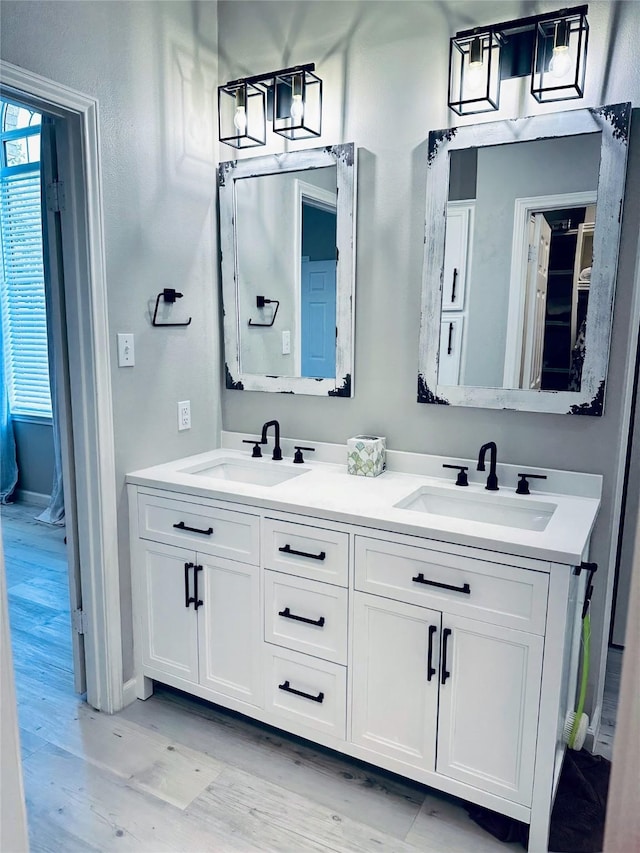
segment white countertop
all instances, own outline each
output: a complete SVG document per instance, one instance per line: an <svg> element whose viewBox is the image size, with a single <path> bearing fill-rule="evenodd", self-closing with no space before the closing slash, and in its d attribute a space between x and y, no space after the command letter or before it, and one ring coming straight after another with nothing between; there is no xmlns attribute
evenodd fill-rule
<svg viewBox="0 0 640 853"><path fill-rule="evenodd" d="M228 447L129 473L127 482L136 485L310 516L396 532L558 563L579 564L586 556L589 539L600 504L601 476L498 464L499 492L488 492L484 487L486 475L475 471L475 462L413 453L387 452L387 469L378 478L348 475L346 464L316 459L346 457L346 446L310 444L317 450L313 460L297 466L291 460L294 440L281 439L281 443L286 459L272 462L267 448L262 459L252 459L250 445L243 448L241 435L227 433L222 436ZM469 498L484 502L498 501L520 507L543 504L556 506L545 530L532 530L394 507L422 486L436 486L441 495ZM183 469L206 466L222 459L244 460L249 465L305 472L280 484L267 486L221 479L189 472ZM547 474L547 481L531 480L531 496L515 495L518 471ZM469 464L469 486L463 489L454 485L456 472L442 470L443 462ZM419 473L406 473L406 468Z"/></svg>

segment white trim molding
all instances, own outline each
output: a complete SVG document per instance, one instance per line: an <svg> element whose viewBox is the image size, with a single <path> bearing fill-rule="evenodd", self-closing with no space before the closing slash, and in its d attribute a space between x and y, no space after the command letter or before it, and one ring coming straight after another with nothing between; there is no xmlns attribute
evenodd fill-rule
<svg viewBox="0 0 640 853"><path fill-rule="evenodd" d="M101 711L112 713L123 707L123 677L118 550L117 505L109 346L98 106L95 99L0 59L0 89L3 97L12 97L61 119L65 130L59 164L66 181L67 216L63 231L67 335L75 356L69 364L73 401L73 433L83 608L88 622L85 640L88 703Z"/></svg>

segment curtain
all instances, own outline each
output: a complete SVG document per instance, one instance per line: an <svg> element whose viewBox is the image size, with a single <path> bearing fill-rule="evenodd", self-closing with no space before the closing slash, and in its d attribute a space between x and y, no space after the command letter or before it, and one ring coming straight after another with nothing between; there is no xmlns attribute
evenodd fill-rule
<svg viewBox="0 0 640 853"><path fill-rule="evenodd" d="M18 473L15 438L9 407L9 401L5 378L2 322L0 317L0 503L4 504L10 501L17 485Z"/></svg>
<svg viewBox="0 0 640 853"><path fill-rule="evenodd" d="M56 356L51 318L52 294L51 254L49 241L58 239L56 229L50 234L49 217L46 205L46 185L48 177L44 173L44 164L49 161L44 151L55 151L54 122L52 118L42 115L41 142L42 234L45 297L47 316L47 338L50 387L52 410L54 456L54 473L50 500L46 509L36 519L53 525L63 525L65 521L64 494L62 472L61 440L59 424L59 410L56 377Z"/></svg>

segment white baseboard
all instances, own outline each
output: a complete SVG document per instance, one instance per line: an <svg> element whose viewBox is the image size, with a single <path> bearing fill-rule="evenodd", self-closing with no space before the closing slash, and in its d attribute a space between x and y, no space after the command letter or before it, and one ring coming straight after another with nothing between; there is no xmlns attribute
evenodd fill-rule
<svg viewBox="0 0 640 853"><path fill-rule="evenodd" d="M137 700L137 683L135 678L131 678L123 684L123 708Z"/></svg>
<svg viewBox="0 0 640 853"><path fill-rule="evenodd" d="M50 495L43 494L26 490L17 490L16 495L16 502L30 504L35 506L46 507L49 505L50 499Z"/></svg>

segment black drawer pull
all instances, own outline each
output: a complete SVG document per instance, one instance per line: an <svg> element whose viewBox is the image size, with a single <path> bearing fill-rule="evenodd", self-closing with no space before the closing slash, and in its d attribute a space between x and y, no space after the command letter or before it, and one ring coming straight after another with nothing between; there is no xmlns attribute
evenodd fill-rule
<svg viewBox="0 0 640 853"><path fill-rule="evenodd" d="M207 529L200 529L187 526L183 521L173 525L174 528L185 531L192 532L200 534L209 536L213 534L213 530L212 526Z"/></svg>
<svg viewBox="0 0 640 853"><path fill-rule="evenodd" d="M306 552L295 550L290 547L291 546L287 544L279 548L279 551L283 553L304 557L321 561L325 560L326 556L326 552L322 551L318 554L314 554Z"/></svg>
<svg viewBox="0 0 640 853"><path fill-rule="evenodd" d="M458 269L454 267L452 281L451 298L451 302L454 303L456 296L456 288L458 273Z"/></svg>
<svg viewBox="0 0 640 853"><path fill-rule="evenodd" d="M203 601L199 599L198 592L198 573L203 570L202 565L194 565L194 598L192 599L194 603L194 609L196 610L203 605Z"/></svg>
<svg viewBox="0 0 640 853"><path fill-rule="evenodd" d="M296 615L291 613L289 607L287 607L283 610L278 612L279 616L319 627L323 627L325 623L325 618L321 616L316 620Z"/></svg>
<svg viewBox="0 0 640 853"><path fill-rule="evenodd" d="M190 604L196 600L189 595L189 570L194 567L194 563L184 563L184 576L185 598L185 607L189 608Z"/></svg>
<svg viewBox="0 0 640 853"><path fill-rule="evenodd" d="M297 690L291 687L288 679L283 684L279 684L278 688L284 691L297 695L315 702L322 703L324 699L324 694L325 693L321 692L316 696Z"/></svg>
<svg viewBox="0 0 640 853"><path fill-rule="evenodd" d="M441 684L444 685L447 679L451 674L451 672L447 670L447 649L448 639L452 632L448 627L443 630L442 641L442 665Z"/></svg>
<svg viewBox="0 0 640 853"><path fill-rule="evenodd" d="M424 575L421 571L417 576L412 578L413 582L419 583L436 587L466 594L470 594L470 586L467 582L461 586L457 586L425 579Z"/></svg>
<svg viewBox="0 0 640 853"><path fill-rule="evenodd" d="M437 670L432 666L433 650L433 639L437 629L437 625L429 625L428 648L427 673L427 681L431 681L431 678L436 674Z"/></svg>

